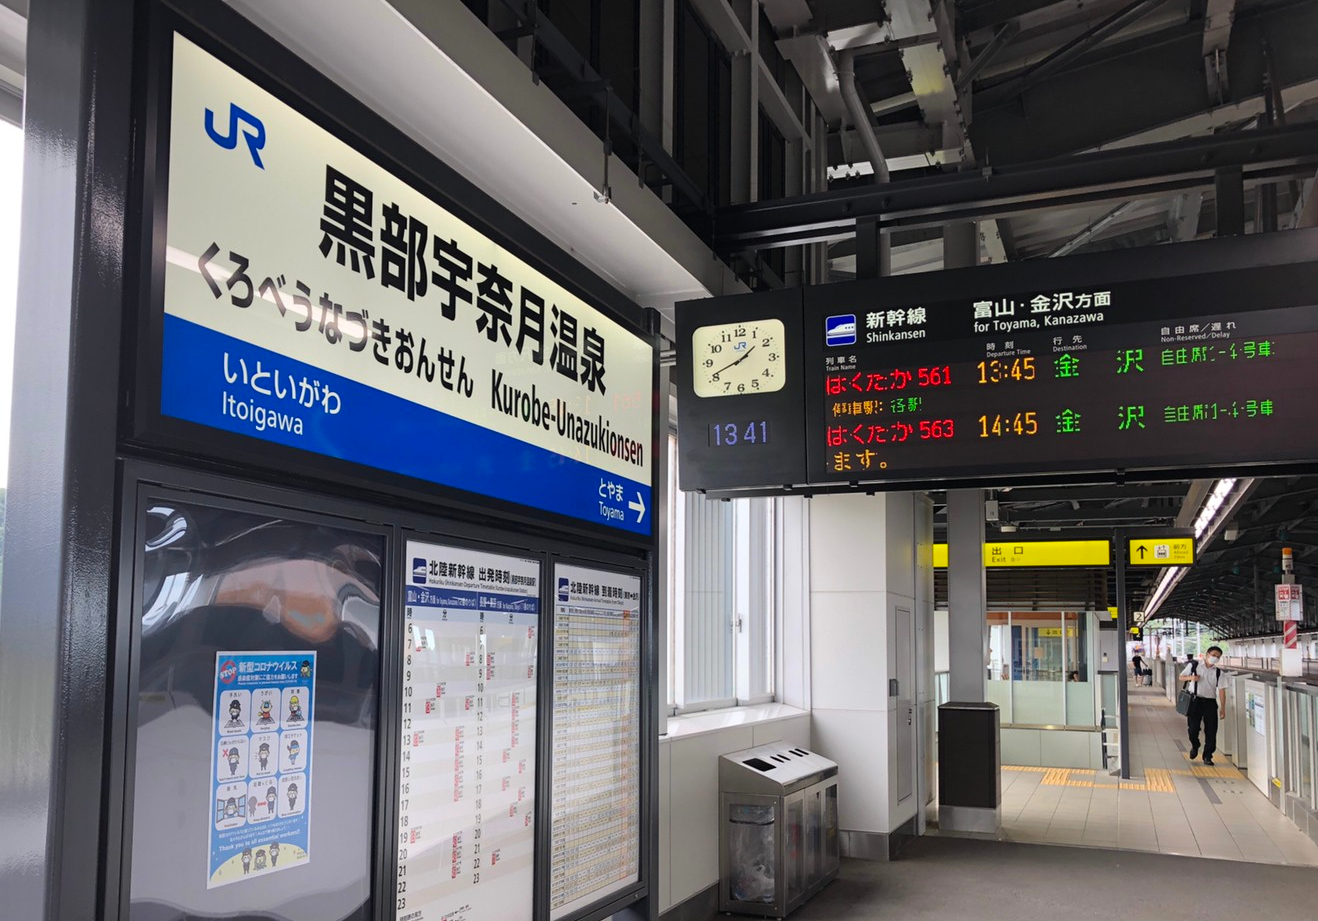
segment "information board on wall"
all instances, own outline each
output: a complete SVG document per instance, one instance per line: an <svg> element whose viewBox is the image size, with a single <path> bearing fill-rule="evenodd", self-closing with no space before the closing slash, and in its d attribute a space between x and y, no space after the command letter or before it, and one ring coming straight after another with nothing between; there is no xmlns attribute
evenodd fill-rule
<svg viewBox="0 0 1318 921"><path fill-rule="evenodd" d="M311 794L316 665L315 650L296 652L218 652L216 658L213 719L210 836L207 888L215 888L308 864L311 859L309 811Z"/></svg>
<svg viewBox="0 0 1318 921"><path fill-rule="evenodd" d="M288 104L179 34L174 36L169 116L168 201L164 275L160 414L169 417L641 535L651 534L654 346Z"/></svg>
<svg viewBox="0 0 1318 921"><path fill-rule="evenodd" d="M402 688L396 917L401 921L490 921L533 916L537 637L540 621L540 565L539 561L413 541L407 544L405 585L405 641Z"/></svg>
<svg viewBox="0 0 1318 921"><path fill-rule="evenodd" d="M637 576L560 564L555 566L555 600L553 703L553 755L551 800L550 917L557 920L640 881L640 779L641 579Z"/></svg>
<svg viewBox="0 0 1318 921"><path fill-rule="evenodd" d="M884 302L871 295L882 289L839 284L806 292L808 470L811 483L929 481L955 478L1119 470L1181 469L1318 459L1318 435L1312 395L1318 385L1318 265L1297 265L1131 282L1003 291L988 290L956 300Z"/></svg>

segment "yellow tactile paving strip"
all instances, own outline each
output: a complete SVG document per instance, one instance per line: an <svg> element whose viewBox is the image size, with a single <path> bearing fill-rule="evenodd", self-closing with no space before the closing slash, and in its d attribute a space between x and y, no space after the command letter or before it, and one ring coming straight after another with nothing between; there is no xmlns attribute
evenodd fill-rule
<svg viewBox="0 0 1318 921"><path fill-rule="evenodd" d="M1122 790L1143 791L1162 793L1176 793L1172 778L1173 775L1232 781L1242 779L1243 775L1232 765L1210 766L1196 765L1184 770L1147 769L1143 780L1122 780L1115 784L1104 784L1096 781L1094 771L1083 769L1053 768L1030 766L1004 765L1001 770L1043 774L1041 785L1088 788L1114 786Z"/></svg>

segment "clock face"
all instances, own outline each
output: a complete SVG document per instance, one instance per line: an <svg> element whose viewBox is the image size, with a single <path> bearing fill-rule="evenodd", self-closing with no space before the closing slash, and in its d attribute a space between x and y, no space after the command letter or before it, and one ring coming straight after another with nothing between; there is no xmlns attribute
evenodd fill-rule
<svg viewBox="0 0 1318 921"><path fill-rule="evenodd" d="M697 397L735 397L782 390L786 382L785 329L782 320L766 319L700 327L692 333L693 391Z"/></svg>

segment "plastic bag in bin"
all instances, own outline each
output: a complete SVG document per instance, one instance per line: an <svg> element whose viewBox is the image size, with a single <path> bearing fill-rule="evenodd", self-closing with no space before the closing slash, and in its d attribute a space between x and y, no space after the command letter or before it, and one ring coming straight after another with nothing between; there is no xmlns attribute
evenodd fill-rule
<svg viewBox="0 0 1318 921"><path fill-rule="evenodd" d="M729 810L729 845L730 887L732 898L737 901L771 903L775 900L775 851L774 806L768 805L732 804Z"/></svg>

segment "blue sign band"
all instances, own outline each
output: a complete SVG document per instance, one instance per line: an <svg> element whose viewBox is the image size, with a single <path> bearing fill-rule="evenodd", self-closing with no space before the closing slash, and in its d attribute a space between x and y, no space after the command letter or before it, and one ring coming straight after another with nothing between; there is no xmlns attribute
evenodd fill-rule
<svg viewBox="0 0 1318 921"><path fill-rule="evenodd" d="M651 487L572 459L167 314L164 322L161 411L164 415L211 427L646 536L651 533Z"/></svg>
<svg viewBox="0 0 1318 921"><path fill-rule="evenodd" d="M442 608L456 608L497 612L539 614L539 599L477 591L446 588L406 586L406 605Z"/></svg>

